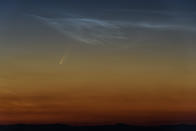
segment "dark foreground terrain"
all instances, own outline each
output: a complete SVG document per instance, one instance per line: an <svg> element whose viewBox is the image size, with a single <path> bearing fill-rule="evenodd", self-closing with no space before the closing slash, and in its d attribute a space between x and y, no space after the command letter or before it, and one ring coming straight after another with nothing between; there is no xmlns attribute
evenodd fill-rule
<svg viewBox="0 0 196 131"><path fill-rule="evenodd" d="M133 126L120 124L114 125L96 126L71 126L65 125L56 124L52 125L14 125L0 126L0 131L196 131L196 125L182 125L164 126Z"/></svg>

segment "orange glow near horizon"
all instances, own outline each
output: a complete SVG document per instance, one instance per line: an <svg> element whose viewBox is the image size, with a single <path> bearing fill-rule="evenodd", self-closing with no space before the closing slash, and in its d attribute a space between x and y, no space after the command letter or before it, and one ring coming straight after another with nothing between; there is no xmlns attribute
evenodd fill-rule
<svg viewBox="0 0 196 131"><path fill-rule="evenodd" d="M24 123L55 123L78 124L109 124L113 123L144 124L178 123L180 122L189 123L195 121L195 112L196 108L195 103L196 98L194 94L195 90L194 88L195 84L193 77L194 76L189 73L179 70L172 72L173 67L157 63L146 63L137 61L124 64L123 60L110 62L111 59L99 60L99 55L95 61L87 56L88 61L83 60L79 65L76 63L78 58L74 61L60 65L56 64L45 67L44 63L39 66L26 65L25 68L18 70L10 68L9 72L6 70L1 70L2 76L8 76L1 79L0 98L0 116L1 114L0 122L5 124ZM21 63L15 63L18 64L24 65Z"/></svg>

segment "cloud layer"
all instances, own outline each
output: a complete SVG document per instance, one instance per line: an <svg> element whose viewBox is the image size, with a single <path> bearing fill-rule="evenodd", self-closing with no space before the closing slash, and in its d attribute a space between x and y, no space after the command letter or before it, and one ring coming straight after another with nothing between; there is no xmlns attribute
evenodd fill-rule
<svg viewBox="0 0 196 131"><path fill-rule="evenodd" d="M94 19L90 18L49 18L37 16L36 17L58 31L71 38L86 44L95 45L111 43L111 41L116 40L123 40L127 39L127 38L119 25L109 21L103 20Z"/></svg>
<svg viewBox="0 0 196 131"><path fill-rule="evenodd" d="M160 21L154 21L145 19L143 20L135 20L134 16L132 21L129 19L125 20L119 20L121 19L114 20L102 19L98 18L84 17L79 16L73 17L67 16L69 17L60 17L54 18L50 17L38 16L37 15L33 17L35 17L52 28L73 39L82 43L92 45L100 45L111 44L115 42L117 42L122 43L128 39L131 32L130 32L132 28L145 29L152 30L165 31L184 31L189 32L196 31L196 28L192 25L182 24L178 22L174 21L171 21L167 20L162 22ZM152 15L151 11L150 14Z"/></svg>

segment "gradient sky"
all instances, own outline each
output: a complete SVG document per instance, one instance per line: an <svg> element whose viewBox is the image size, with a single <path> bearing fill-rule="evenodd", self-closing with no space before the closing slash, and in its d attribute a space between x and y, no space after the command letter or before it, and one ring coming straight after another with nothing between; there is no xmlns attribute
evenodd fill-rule
<svg viewBox="0 0 196 131"><path fill-rule="evenodd" d="M63 0L2 0L0 3L0 124L33 123L33 124L48 123L85 124L110 124L115 123L140 124L155 124L196 123L196 44L196 4L195 0Z"/></svg>

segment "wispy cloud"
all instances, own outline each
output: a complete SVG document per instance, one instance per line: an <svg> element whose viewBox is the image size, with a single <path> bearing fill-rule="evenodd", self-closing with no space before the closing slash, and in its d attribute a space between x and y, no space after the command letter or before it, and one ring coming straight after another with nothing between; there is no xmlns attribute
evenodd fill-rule
<svg viewBox="0 0 196 131"><path fill-rule="evenodd" d="M190 25L186 24L178 23L174 21L170 21L170 19L163 21L155 21L142 18L142 19L137 20L136 21L134 17L132 20L130 18L126 20L114 19L110 20L102 19L87 17L76 15L68 15L70 16L60 17L54 18L52 17L34 16L38 19L52 28L71 38L80 42L83 43L91 45L99 45L112 44L112 42L117 42L122 43L128 39L130 39L129 36L132 32L130 32L133 28L137 28L141 30L143 29L156 30L162 31L163 30L172 31L170 30L179 31L196 31L196 29L194 25Z"/></svg>
<svg viewBox="0 0 196 131"><path fill-rule="evenodd" d="M46 23L50 26L58 31L59 31L65 35L70 37L83 43L93 45L102 44L111 43L111 40L123 40L127 38L123 32L120 26L109 21L103 20L94 19L90 18L48 18L44 17L36 16L38 19Z"/></svg>

